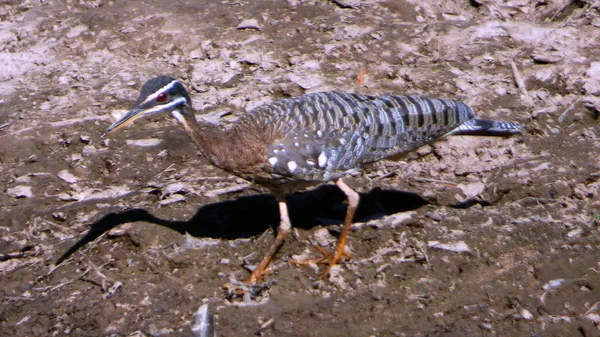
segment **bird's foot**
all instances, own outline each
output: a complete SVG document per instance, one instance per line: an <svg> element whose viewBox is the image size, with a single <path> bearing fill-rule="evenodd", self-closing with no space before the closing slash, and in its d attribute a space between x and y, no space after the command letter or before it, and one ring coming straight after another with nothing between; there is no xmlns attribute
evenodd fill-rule
<svg viewBox="0 0 600 337"><path fill-rule="evenodd" d="M332 267L336 265L342 257L342 256L351 259L352 255L344 250L338 252L337 248L333 253L324 248L320 246L314 246L323 256L322 258L312 259L291 259L287 262L293 263L297 265L322 264L326 264L328 265L324 273L321 274L320 278L323 279L327 278Z"/></svg>
<svg viewBox="0 0 600 337"><path fill-rule="evenodd" d="M264 275L265 275L270 272L270 268L267 268L265 265L263 268L262 264L258 264L254 269L246 282L249 285L254 285L261 281Z"/></svg>

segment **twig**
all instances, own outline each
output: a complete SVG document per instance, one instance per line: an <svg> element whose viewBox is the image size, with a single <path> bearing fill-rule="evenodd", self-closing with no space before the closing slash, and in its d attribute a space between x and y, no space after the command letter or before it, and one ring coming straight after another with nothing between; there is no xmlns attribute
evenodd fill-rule
<svg viewBox="0 0 600 337"><path fill-rule="evenodd" d="M553 15L550 19L550 22L554 21L558 16L559 15L574 1L572 0L566 0L561 6Z"/></svg>
<svg viewBox="0 0 600 337"><path fill-rule="evenodd" d="M559 123L563 123L565 120L569 112L573 110L576 104L579 102L579 98L576 98L573 103L559 116L558 121Z"/></svg>
<svg viewBox="0 0 600 337"><path fill-rule="evenodd" d="M420 241L416 240L415 241L415 245L418 250L424 255L425 260L427 264L428 269L432 271L433 270L433 266L430 261L429 257L423 245Z"/></svg>
<svg viewBox="0 0 600 337"><path fill-rule="evenodd" d="M1 130L10 126L11 124L12 123L8 122L6 123L5 123L1 125L0 126L0 130Z"/></svg>
<svg viewBox="0 0 600 337"><path fill-rule="evenodd" d="M242 191L252 185L248 184L244 184L242 185L237 185L223 188L210 191L205 193L205 196L210 198L218 196L218 195L232 193Z"/></svg>
<svg viewBox="0 0 600 337"><path fill-rule="evenodd" d="M76 124L83 122L101 120L110 120L110 116L106 115L100 115L98 116L93 116L77 118L48 123L41 123L33 127L27 127L20 130L17 130L13 132L2 135L1 137L11 136L15 136L20 134L31 130L35 130L40 128L47 127L57 128L71 125ZM1 126L5 127L5 124Z"/></svg>
<svg viewBox="0 0 600 337"><path fill-rule="evenodd" d="M522 77L520 72L517 67L516 63L512 60L511 61L511 66L515 82L515 83L520 90L523 95L528 95L528 91L527 91L525 83Z"/></svg>
<svg viewBox="0 0 600 337"><path fill-rule="evenodd" d="M4 254L0 254L0 261L7 261L11 259L21 258L26 257L33 257L38 255L41 253L38 251L22 251L20 252L16 252Z"/></svg>
<svg viewBox="0 0 600 337"><path fill-rule="evenodd" d="M411 178L411 179L418 182L425 182L434 183L445 184L455 186L459 185L458 184L458 183L447 181L434 179L418 177Z"/></svg>

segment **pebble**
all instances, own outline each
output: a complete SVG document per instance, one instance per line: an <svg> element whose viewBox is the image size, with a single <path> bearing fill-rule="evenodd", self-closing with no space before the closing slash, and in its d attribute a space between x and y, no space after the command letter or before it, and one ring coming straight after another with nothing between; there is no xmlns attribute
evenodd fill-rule
<svg viewBox="0 0 600 337"><path fill-rule="evenodd" d="M69 171L65 169L66 170L61 170L57 175L59 178L70 184L74 183L80 180L79 179L79 178L70 173Z"/></svg>
<svg viewBox="0 0 600 337"><path fill-rule="evenodd" d="M14 187L6 189L6 193L11 196L15 198L30 198L32 195L32 186L19 185Z"/></svg>
<svg viewBox="0 0 600 337"><path fill-rule="evenodd" d="M542 64L552 64L560 62L562 60L562 56L557 55L536 53L531 55L531 57L535 63Z"/></svg>
<svg viewBox="0 0 600 337"><path fill-rule="evenodd" d="M237 29L242 30L246 29L250 29L259 31L261 30L261 26L259 25L258 20L254 19L245 19L247 20L243 20L237 27Z"/></svg>
<svg viewBox="0 0 600 337"><path fill-rule="evenodd" d="M52 212L52 217L57 220L64 221L67 219L66 214L63 212L54 212L53 214Z"/></svg>
<svg viewBox="0 0 600 337"><path fill-rule="evenodd" d="M151 147L159 145L162 141L161 139L155 138L150 138L148 139L128 140L126 140L126 144L132 146L147 147Z"/></svg>
<svg viewBox="0 0 600 337"><path fill-rule="evenodd" d="M556 181L554 184L554 190L558 196L564 197L568 197L572 194L572 190L567 182L562 180L560 181Z"/></svg>
<svg viewBox="0 0 600 337"><path fill-rule="evenodd" d="M330 242L336 241L326 228L320 228L315 231L314 236L315 239L320 246L328 246Z"/></svg>
<svg viewBox="0 0 600 337"><path fill-rule="evenodd" d="M88 135L80 135L80 139L83 143L88 144L91 142L91 137Z"/></svg>
<svg viewBox="0 0 600 337"><path fill-rule="evenodd" d="M520 315L522 319L529 321L530 321L534 318L532 314L527 310L522 308L520 311Z"/></svg>
<svg viewBox="0 0 600 337"><path fill-rule="evenodd" d="M469 253L472 251L464 241L459 241L448 243L441 243L438 241L429 241L427 246L431 248L445 250L460 253Z"/></svg>

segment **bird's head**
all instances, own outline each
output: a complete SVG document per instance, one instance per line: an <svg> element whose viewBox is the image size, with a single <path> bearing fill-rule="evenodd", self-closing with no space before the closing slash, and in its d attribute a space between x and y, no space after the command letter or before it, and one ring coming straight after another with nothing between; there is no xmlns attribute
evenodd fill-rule
<svg viewBox="0 0 600 337"><path fill-rule="evenodd" d="M171 77L165 76L160 76L150 80L143 85L141 89L140 94L133 108L106 130L102 137L108 136L137 119L144 116L151 115L163 112L177 112L177 115L185 114L187 110L191 109L191 101L188 93L184 86L177 80Z"/></svg>

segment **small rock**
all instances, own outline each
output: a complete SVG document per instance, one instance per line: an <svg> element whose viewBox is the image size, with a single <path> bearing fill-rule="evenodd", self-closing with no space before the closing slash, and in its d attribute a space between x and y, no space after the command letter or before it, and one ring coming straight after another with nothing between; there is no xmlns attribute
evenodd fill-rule
<svg viewBox="0 0 600 337"><path fill-rule="evenodd" d="M389 216L384 220L384 224L389 227L394 228L404 225L414 224L417 219L416 215L416 211L408 211L410 212L405 212L393 214Z"/></svg>
<svg viewBox="0 0 600 337"><path fill-rule="evenodd" d="M315 231L314 236L315 239L320 246L328 246L330 243L336 241L326 228L320 228Z"/></svg>
<svg viewBox="0 0 600 337"><path fill-rule="evenodd" d="M72 162L76 162L82 160L83 157L82 156L80 153L75 153L70 156L71 163Z"/></svg>
<svg viewBox="0 0 600 337"><path fill-rule="evenodd" d="M154 138L150 138L148 139L128 140L126 140L126 144L132 146L147 147L151 147L159 145L162 141L161 139Z"/></svg>
<svg viewBox="0 0 600 337"><path fill-rule="evenodd" d="M242 30L247 29L251 29L259 31L261 30L261 26L259 25L258 20L254 19L245 19L247 20L243 20L237 27L237 29Z"/></svg>
<svg viewBox="0 0 600 337"><path fill-rule="evenodd" d="M70 184L74 183L80 180L79 179L79 178L70 173L69 171L65 169L66 170L61 170L57 175L59 178Z"/></svg>
<svg viewBox="0 0 600 337"><path fill-rule="evenodd" d="M96 148L92 145L87 145L83 147L82 154L87 155L94 154L96 152Z"/></svg>
<svg viewBox="0 0 600 337"><path fill-rule="evenodd" d="M463 241L460 241L448 243L441 243L438 241L429 241L427 246L431 248L445 250L460 253L470 253L471 251L467 244Z"/></svg>
<svg viewBox="0 0 600 337"><path fill-rule="evenodd" d="M191 59L195 59L204 60L205 58L205 54L202 48L198 47L190 52L190 54L189 54Z"/></svg>
<svg viewBox="0 0 600 337"><path fill-rule="evenodd" d="M179 194L174 194L160 201L159 204L161 207L164 206L178 202L184 202L186 198L183 195Z"/></svg>
<svg viewBox="0 0 600 337"><path fill-rule="evenodd" d="M67 219L66 214L63 212L54 212L56 213L52 213L52 217L57 220L64 221Z"/></svg>
<svg viewBox="0 0 600 337"><path fill-rule="evenodd" d="M478 326L481 328L485 330L492 331L493 329L493 328L492 324L488 323L482 323Z"/></svg>
<svg viewBox="0 0 600 337"><path fill-rule="evenodd" d="M142 306L147 306L151 305L152 302L151 301L149 297L150 296L146 296L139 304Z"/></svg>
<svg viewBox="0 0 600 337"><path fill-rule="evenodd" d="M22 184L26 183L30 183L31 182L31 178L30 175L26 174L27 175L23 175L16 178L14 182L17 183Z"/></svg>
<svg viewBox="0 0 600 337"><path fill-rule="evenodd" d="M589 68L586 72L587 78L583 79L584 83L583 88L588 95L596 95L600 94L600 62L592 62Z"/></svg>
<svg viewBox="0 0 600 337"><path fill-rule="evenodd" d="M423 157L433 152L433 147L429 145L427 145L420 147L417 151L418 155L422 157Z"/></svg>
<svg viewBox="0 0 600 337"><path fill-rule="evenodd" d="M425 214L425 216L433 220L438 222L442 220L443 219L439 212L429 212Z"/></svg>
<svg viewBox="0 0 600 337"><path fill-rule="evenodd" d="M317 86L321 85L323 82L320 75L316 74L303 74L303 76L299 76L295 74L291 73L292 74L288 74L288 78L293 82L300 86L301 87L306 90Z"/></svg>
<svg viewBox="0 0 600 337"><path fill-rule="evenodd" d="M530 321L534 318L532 314L527 310L523 308L520 311L520 315L522 319L529 321Z"/></svg>
<svg viewBox="0 0 600 337"><path fill-rule="evenodd" d="M548 54L536 53L531 55L531 57L535 63L542 64L552 64L560 62L563 58L557 55Z"/></svg>
<svg viewBox="0 0 600 337"><path fill-rule="evenodd" d="M172 183L163 188L161 192L161 198L163 198L170 195L177 194L182 194L187 192L186 189L186 184L179 182L175 183Z"/></svg>
<svg viewBox="0 0 600 337"><path fill-rule="evenodd" d="M66 33L66 37L69 38L74 38L87 31L88 29L88 27L84 25L79 25L72 28Z"/></svg>
<svg viewBox="0 0 600 337"><path fill-rule="evenodd" d="M458 186L463 192L467 198L468 199L475 197L481 194L485 189L485 184L481 182L474 182L476 183L464 184L459 184Z"/></svg>
<svg viewBox="0 0 600 337"><path fill-rule="evenodd" d="M32 186L19 185L14 187L7 189L6 193L11 196L15 198L28 198L32 196Z"/></svg>
<svg viewBox="0 0 600 337"><path fill-rule="evenodd" d="M80 139L83 143L88 144L90 143L91 139L92 138L88 135L80 135Z"/></svg>
<svg viewBox="0 0 600 337"><path fill-rule="evenodd" d="M583 230L581 228L577 228L568 232L567 235L568 238L573 238L579 236L583 233Z"/></svg>
<svg viewBox="0 0 600 337"><path fill-rule="evenodd" d="M566 282L565 279L555 279L553 280L552 280L543 285L543 290L549 290L557 288L561 286Z"/></svg>
<svg viewBox="0 0 600 337"><path fill-rule="evenodd" d="M36 155L32 155L30 156L26 159L26 163L33 163L38 161L38 157Z"/></svg>
<svg viewBox="0 0 600 337"><path fill-rule="evenodd" d="M572 190L567 182L560 180L562 181L557 181L553 184L553 188L557 196L563 197L567 197L571 196Z"/></svg>

